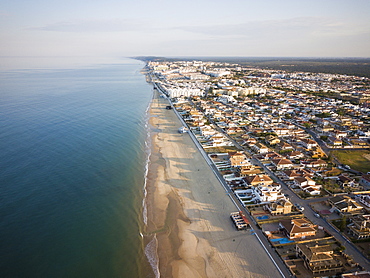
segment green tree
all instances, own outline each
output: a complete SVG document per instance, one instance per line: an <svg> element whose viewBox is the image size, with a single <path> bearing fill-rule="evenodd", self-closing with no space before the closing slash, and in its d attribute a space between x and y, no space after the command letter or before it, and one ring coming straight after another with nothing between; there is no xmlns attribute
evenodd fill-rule
<svg viewBox="0 0 370 278"><path fill-rule="evenodd" d="M331 117L331 114L329 113L321 113L314 115L319 118L327 118Z"/></svg>
<svg viewBox="0 0 370 278"><path fill-rule="evenodd" d="M339 230L343 232L346 228L347 226L347 219L346 217L342 217L339 229L341 229Z"/></svg>

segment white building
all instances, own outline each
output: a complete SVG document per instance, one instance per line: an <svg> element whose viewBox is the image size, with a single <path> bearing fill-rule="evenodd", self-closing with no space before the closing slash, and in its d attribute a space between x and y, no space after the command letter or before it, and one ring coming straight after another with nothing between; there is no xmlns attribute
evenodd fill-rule
<svg viewBox="0 0 370 278"><path fill-rule="evenodd" d="M210 126L204 126L200 127L200 132L203 137L206 137L211 136L215 134L216 134L216 130Z"/></svg>
<svg viewBox="0 0 370 278"><path fill-rule="evenodd" d="M284 198L283 194L281 192L281 186L279 185L271 185L267 186L257 186L254 191L255 193L255 197L253 200L254 202L259 203L274 202L278 200L279 199Z"/></svg>
<svg viewBox="0 0 370 278"><path fill-rule="evenodd" d="M244 95L244 96L252 94L264 94L268 91L264 88L254 87L250 87L248 88L238 88L239 94L240 95Z"/></svg>
<svg viewBox="0 0 370 278"><path fill-rule="evenodd" d="M207 145L212 147L223 146L231 146L233 145L224 134L220 133L215 133L217 134L212 135L207 138L206 138L209 142L208 141Z"/></svg>
<svg viewBox="0 0 370 278"><path fill-rule="evenodd" d="M216 101L220 102L224 104L231 103L237 103L237 102L234 98L233 96L227 95L223 95L218 97L217 96Z"/></svg>
<svg viewBox="0 0 370 278"><path fill-rule="evenodd" d="M184 96L184 97L197 96L202 96L204 95L204 91L199 89L189 88L166 88L166 92L169 97L172 98Z"/></svg>

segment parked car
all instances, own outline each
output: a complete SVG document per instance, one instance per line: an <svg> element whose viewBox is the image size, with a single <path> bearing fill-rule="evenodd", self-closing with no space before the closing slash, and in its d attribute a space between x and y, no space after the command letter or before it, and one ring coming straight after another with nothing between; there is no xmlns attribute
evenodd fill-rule
<svg viewBox="0 0 370 278"><path fill-rule="evenodd" d="M298 204L294 204L294 205L298 210L302 212L303 210L304 212L304 207L302 207L302 206Z"/></svg>

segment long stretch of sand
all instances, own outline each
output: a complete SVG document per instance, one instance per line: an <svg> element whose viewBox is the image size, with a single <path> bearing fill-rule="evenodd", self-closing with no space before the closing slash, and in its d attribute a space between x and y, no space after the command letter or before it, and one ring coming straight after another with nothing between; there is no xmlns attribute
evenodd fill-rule
<svg viewBox="0 0 370 278"><path fill-rule="evenodd" d="M181 123L173 111L164 109L168 103L166 99L157 97L159 93L155 91L150 110L150 123L152 127L152 154L150 160L147 189L147 203L148 221L146 231L147 235L156 235L158 242L159 270L162 277L281 277L271 261L251 231L236 231L229 217L230 213L237 210L234 205L196 147L188 134L177 133Z"/></svg>

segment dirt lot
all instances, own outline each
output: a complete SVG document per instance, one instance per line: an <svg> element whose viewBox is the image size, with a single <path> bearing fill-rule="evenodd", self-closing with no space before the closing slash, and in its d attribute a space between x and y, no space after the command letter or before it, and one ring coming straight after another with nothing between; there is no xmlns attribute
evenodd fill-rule
<svg viewBox="0 0 370 278"><path fill-rule="evenodd" d="M310 203L310 206L323 217L326 217L327 219L332 221L333 220L340 219L340 216L336 213L330 213L329 211L331 207L326 205L325 202L313 202L315 203Z"/></svg>
<svg viewBox="0 0 370 278"><path fill-rule="evenodd" d="M355 243L355 244L358 248L366 257L370 259L370 242L362 242L360 243Z"/></svg>

